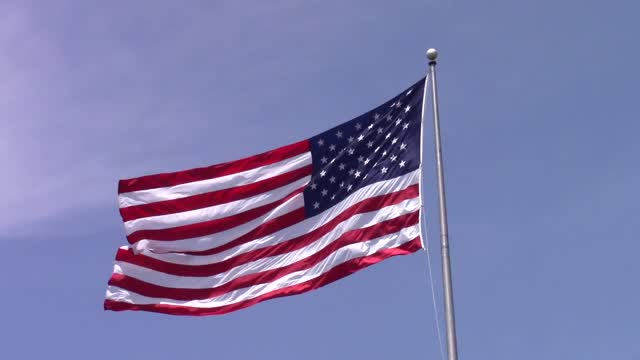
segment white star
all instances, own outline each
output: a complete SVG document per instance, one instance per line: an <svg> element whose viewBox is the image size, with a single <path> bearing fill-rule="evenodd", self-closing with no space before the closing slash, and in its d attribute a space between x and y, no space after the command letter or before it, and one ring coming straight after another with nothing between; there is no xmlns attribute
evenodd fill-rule
<svg viewBox="0 0 640 360"><path fill-rule="evenodd" d="M364 164L367 165L370 161L371 160L367 158L366 160L365 158Z"/></svg>
<svg viewBox="0 0 640 360"><path fill-rule="evenodd" d="M382 128L378 128L377 130L378 134L380 134L384 131L383 130Z"/></svg>
<svg viewBox="0 0 640 360"><path fill-rule="evenodd" d="M405 161L404 160L399 163L399 167L401 168L405 166Z"/></svg>
<svg viewBox="0 0 640 360"><path fill-rule="evenodd" d="M314 209L318 209L320 204L317 202L316 201L313 205Z"/></svg>
<svg viewBox="0 0 640 360"><path fill-rule="evenodd" d="M355 151L354 149L349 149L348 152L349 155L353 155Z"/></svg>
<svg viewBox="0 0 640 360"><path fill-rule="evenodd" d="M374 125L372 124L371 124L367 127L369 130L372 129Z"/></svg>
<svg viewBox="0 0 640 360"><path fill-rule="evenodd" d="M320 159L323 164L326 164L328 162L328 158L325 156Z"/></svg>
<svg viewBox="0 0 640 360"><path fill-rule="evenodd" d="M335 151L336 150L336 146L333 144L332 143L329 147L330 152L331 151Z"/></svg>
<svg viewBox="0 0 640 360"><path fill-rule="evenodd" d="M391 108L395 107L396 103L395 102L390 105Z"/></svg>
<svg viewBox="0 0 640 360"><path fill-rule="evenodd" d="M354 175L352 174L356 171L354 169L350 169L349 171L349 175Z"/></svg>
<svg viewBox="0 0 640 360"><path fill-rule="evenodd" d="M312 182L310 186L312 190L315 190L317 188L317 184L313 183Z"/></svg>
<svg viewBox="0 0 640 360"><path fill-rule="evenodd" d="M358 161L361 162L365 161L364 160L364 158L362 155L358 157Z"/></svg>
<svg viewBox="0 0 640 360"><path fill-rule="evenodd" d="M373 167L375 167L379 164L378 163L379 162L374 163Z"/></svg>
<svg viewBox="0 0 640 360"><path fill-rule="evenodd" d="M392 141L392 144L395 144L398 140L398 138L394 138Z"/></svg>
<svg viewBox="0 0 640 360"><path fill-rule="evenodd" d="M376 113L374 115L374 119L377 120L380 118L380 114Z"/></svg>
<svg viewBox="0 0 640 360"><path fill-rule="evenodd" d="M372 142L374 141L370 141L367 143L367 147L370 148L372 147L374 143Z"/></svg>
<svg viewBox="0 0 640 360"><path fill-rule="evenodd" d="M323 146L324 145L324 141L323 139L319 139L317 142L317 143L319 146Z"/></svg>
<svg viewBox="0 0 640 360"><path fill-rule="evenodd" d="M354 137L352 136L351 135L348 139L349 142L353 142L354 141Z"/></svg>
<svg viewBox="0 0 640 360"><path fill-rule="evenodd" d="M336 158L332 158L332 160L330 162L331 164L335 162Z"/></svg>
<svg viewBox="0 0 640 360"><path fill-rule="evenodd" d="M360 177L361 173L360 171L356 171L354 175L356 179L357 178Z"/></svg>
<svg viewBox="0 0 640 360"><path fill-rule="evenodd" d="M358 122L355 126L356 131L357 130L360 130L362 127L363 126L359 123Z"/></svg>
<svg viewBox="0 0 640 360"><path fill-rule="evenodd" d="M334 193L331 197L331 200L333 200L337 197L336 196Z"/></svg>
<svg viewBox="0 0 640 360"><path fill-rule="evenodd" d="M390 158L392 162L396 160L397 158L398 157L394 155L390 157Z"/></svg>
<svg viewBox="0 0 640 360"><path fill-rule="evenodd" d="M392 121L392 117L391 114L388 114L386 118L387 118L387 121Z"/></svg>
<svg viewBox="0 0 640 360"><path fill-rule="evenodd" d="M382 154L382 156L386 156L387 155L387 151L384 151Z"/></svg>
<svg viewBox="0 0 640 360"><path fill-rule="evenodd" d="M388 139L391 135L389 132L385 137L385 139Z"/></svg>
<svg viewBox="0 0 640 360"><path fill-rule="evenodd" d="M326 175L326 171L324 170L323 169L320 173L320 176L323 177Z"/></svg>
<svg viewBox="0 0 640 360"><path fill-rule="evenodd" d="M339 170L344 170L345 168L346 167L344 163L340 163L339 166Z"/></svg>
<svg viewBox="0 0 640 360"><path fill-rule="evenodd" d="M368 174L365 174L363 178L363 180L366 179Z"/></svg>
<svg viewBox="0 0 640 360"><path fill-rule="evenodd" d="M405 123L403 126L404 131L405 130L409 127L409 123Z"/></svg>
<svg viewBox="0 0 640 360"><path fill-rule="evenodd" d="M329 180L331 183L335 183L336 179L335 176L331 176Z"/></svg>
<svg viewBox="0 0 640 360"><path fill-rule="evenodd" d="M406 94L406 96L408 96L412 93L413 89L410 89Z"/></svg>
<svg viewBox="0 0 640 360"><path fill-rule="evenodd" d="M362 141L364 138L365 137L361 134L357 139L359 140L357 141Z"/></svg>
<svg viewBox="0 0 640 360"><path fill-rule="evenodd" d="M380 148L380 146L376 147L377 148L373 151L375 152L378 152Z"/></svg>
<svg viewBox="0 0 640 360"><path fill-rule="evenodd" d="M381 170L381 171L383 174L387 173L388 168L387 167L383 167Z"/></svg>
<svg viewBox="0 0 640 360"><path fill-rule="evenodd" d="M337 138L342 138L343 134L341 131L338 131L336 134Z"/></svg>
<svg viewBox="0 0 640 360"><path fill-rule="evenodd" d="M341 182L339 185L341 188L344 187L344 182Z"/></svg>
<svg viewBox="0 0 640 360"><path fill-rule="evenodd" d="M405 113L410 112L408 111L412 108L410 106L406 106L405 111Z"/></svg>
<svg viewBox="0 0 640 360"><path fill-rule="evenodd" d="M400 124L402 120L401 119L397 119L395 123L396 125L396 126Z"/></svg>
<svg viewBox="0 0 640 360"><path fill-rule="evenodd" d="M400 147L401 150L407 149L406 148L407 145L403 143L402 143Z"/></svg>
<svg viewBox="0 0 640 360"><path fill-rule="evenodd" d="M326 196L328 193L327 189L323 189L321 192L322 196Z"/></svg>
<svg viewBox="0 0 640 360"><path fill-rule="evenodd" d="M350 191L352 189L352 185L350 185L352 184L348 185L347 190L348 191Z"/></svg>
<svg viewBox="0 0 640 360"><path fill-rule="evenodd" d="M399 100L396 105L397 108L400 108L402 104Z"/></svg>

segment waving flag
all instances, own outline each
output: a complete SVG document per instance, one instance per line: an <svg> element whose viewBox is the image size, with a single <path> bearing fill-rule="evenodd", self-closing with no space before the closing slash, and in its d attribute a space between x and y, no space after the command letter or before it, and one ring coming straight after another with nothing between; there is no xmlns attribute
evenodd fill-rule
<svg viewBox="0 0 640 360"><path fill-rule="evenodd" d="M104 304L106 310L142 310L178 315L209 315L227 313L268 299L297 294L318 288L392 256L408 254L420 250L420 146L423 79L382 105L356 118L306 140L243 159L207 167L122 180L119 184L119 206L129 244L118 249Z"/></svg>

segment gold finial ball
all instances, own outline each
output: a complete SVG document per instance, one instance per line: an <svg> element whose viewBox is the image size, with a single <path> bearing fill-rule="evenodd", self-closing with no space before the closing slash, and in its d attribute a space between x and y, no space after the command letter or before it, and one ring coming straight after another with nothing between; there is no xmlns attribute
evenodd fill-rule
<svg viewBox="0 0 640 360"><path fill-rule="evenodd" d="M432 61L435 61L438 55L438 51L434 48L429 48L431 49L428 49L426 54L428 59Z"/></svg>

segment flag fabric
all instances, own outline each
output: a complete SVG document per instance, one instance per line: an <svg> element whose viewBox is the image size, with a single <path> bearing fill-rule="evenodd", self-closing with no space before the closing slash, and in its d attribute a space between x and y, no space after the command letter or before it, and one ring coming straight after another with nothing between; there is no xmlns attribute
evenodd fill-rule
<svg viewBox="0 0 640 360"><path fill-rule="evenodd" d="M108 310L141 310L177 315L208 315L221 314L247 307L268 299L297 294L316 289L390 257L412 253L422 248L420 237L420 149L423 78L392 99L358 117L308 139L240 160L190 170L152 175L119 181L119 208L129 245L118 248L113 272L108 284L104 307Z"/></svg>

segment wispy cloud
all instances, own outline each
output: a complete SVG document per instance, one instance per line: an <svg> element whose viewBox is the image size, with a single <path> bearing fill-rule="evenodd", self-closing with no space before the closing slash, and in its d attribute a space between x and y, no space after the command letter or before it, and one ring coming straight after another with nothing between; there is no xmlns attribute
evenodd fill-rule
<svg viewBox="0 0 640 360"><path fill-rule="evenodd" d="M303 2L280 1L268 3L256 2L250 6L238 4L192 4L188 7L171 2L156 2L152 13L143 4L111 3L106 9L77 3L71 8L49 2L32 8L27 5L0 5L0 145L0 188L4 189L0 230L11 235L13 229L94 206L116 206L115 192L118 179L153 172L174 170L227 160L310 135L309 129L319 130L311 120L306 127L289 128L290 122L300 123L292 114L283 87L289 92L318 83L317 72L335 62L322 60L329 58L342 59L341 52L325 53L318 44L330 44L347 49L352 41L354 23L377 21L375 5L359 12L360 18L334 16L340 9L311 4L302 9ZM276 139L266 139L260 130L243 133L243 147L238 147L231 135L237 136L237 128L253 128L256 122L263 123L266 112L272 127L288 128ZM299 98L311 107L314 99ZM314 16L296 16L303 11Z"/></svg>
<svg viewBox="0 0 640 360"><path fill-rule="evenodd" d="M95 44L78 42L73 45L81 48L69 49L70 35L59 29L52 29L27 7L11 7L4 5L0 14L0 76L3 80L0 89L0 146L2 174L0 178L0 188L4 189L0 230L10 229L18 225L24 225L74 209L101 203L115 203L116 179L135 161L128 155L153 150L155 143L145 144L143 138L154 135L154 128L169 126L179 104L166 103L162 106L152 107L154 92L145 77L144 64L139 63L132 46L114 41L107 43L99 35L99 23L93 36L98 36ZM180 131L173 133L178 140Z"/></svg>

